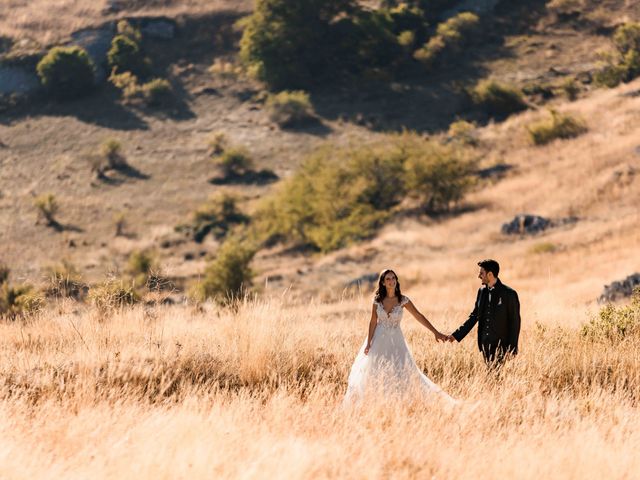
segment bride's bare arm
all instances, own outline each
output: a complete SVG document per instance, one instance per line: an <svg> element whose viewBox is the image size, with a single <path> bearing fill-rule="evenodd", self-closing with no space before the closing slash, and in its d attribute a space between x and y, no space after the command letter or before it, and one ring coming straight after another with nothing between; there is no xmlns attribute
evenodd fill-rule
<svg viewBox="0 0 640 480"><path fill-rule="evenodd" d="M367 355L369 351L377 324L377 311L375 302L372 307L371 320L370 318L369 331L367 341L364 351L365 355Z"/></svg>
<svg viewBox="0 0 640 480"><path fill-rule="evenodd" d="M433 333L437 341L446 341L447 336L439 332L429 321L422 313L420 313L410 300L404 305L407 309L416 319L420 323Z"/></svg>

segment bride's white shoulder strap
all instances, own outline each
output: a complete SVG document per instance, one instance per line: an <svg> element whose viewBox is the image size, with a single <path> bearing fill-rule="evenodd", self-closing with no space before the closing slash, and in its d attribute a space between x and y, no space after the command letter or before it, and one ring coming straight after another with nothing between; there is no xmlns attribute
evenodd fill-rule
<svg viewBox="0 0 640 480"><path fill-rule="evenodd" d="M410 300L407 296L403 295L401 300L400 305L403 306L410 302Z"/></svg>

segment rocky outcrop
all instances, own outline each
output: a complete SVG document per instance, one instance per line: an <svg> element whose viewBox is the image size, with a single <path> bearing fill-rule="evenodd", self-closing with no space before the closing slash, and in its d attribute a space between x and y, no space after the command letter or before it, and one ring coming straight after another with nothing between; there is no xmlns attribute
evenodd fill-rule
<svg viewBox="0 0 640 480"><path fill-rule="evenodd" d="M623 280L614 282L605 286L603 292L598 300L601 303L612 302L626 298L631 296L635 288L640 287L640 273L634 273Z"/></svg>
<svg viewBox="0 0 640 480"><path fill-rule="evenodd" d="M115 27L112 23L101 28L81 30L72 34L72 38L71 45L76 45L81 47L86 50L96 67L96 80L98 83L106 80L108 76L107 61L107 53L111 47L112 40L115 35Z"/></svg>
<svg viewBox="0 0 640 480"><path fill-rule="evenodd" d="M526 214L519 214L514 217L514 219L509 222L502 225L502 233L506 235L514 235L537 234L550 228L577 222L577 217L568 217L554 220L536 215Z"/></svg>
<svg viewBox="0 0 640 480"><path fill-rule="evenodd" d="M0 65L0 95L9 95L14 94L23 95L32 93L40 88L40 82L36 72L21 66L6 66Z"/></svg>

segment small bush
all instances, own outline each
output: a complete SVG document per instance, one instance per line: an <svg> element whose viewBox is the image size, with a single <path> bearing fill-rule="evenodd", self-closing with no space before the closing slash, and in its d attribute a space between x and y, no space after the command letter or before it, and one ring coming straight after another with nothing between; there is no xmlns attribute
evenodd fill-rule
<svg viewBox="0 0 640 480"><path fill-rule="evenodd" d="M233 62L227 61L217 58L208 70L211 74L223 80L235 80L239 78L243 73L242 67L235 64Z"/></svg>
<svg viewBox="0 0 640 480"><path fill-rule="evenodd" d="M584 133L588 130L584 122L567 114L562 114L553 110L551 111L552 119L536 123L527 127L532 141L536 145L545 145L556 139L568 139L576 137Z"/></svg>
<svg viewBox="0 0 640 480"><path fill-rule="evenodd" d="M246 150L239 148L232 148L227 150L221 155L214 158L214 163L221 171L225 178L242 176L252 169L253 165L253 161Z"/></svg>
<svg viewBox="0 0 640 480"><path fill-rule="evenodd" d="M511 114L526 110L528 107L520 90L512 86L506 85L490 79L479 82L470 92L472 101L478 106L484 109L490 116L499 117L505 117Z"/></svg>
<svg viewBox="0 0 640 480"><path fill-rule="evenodd" d="M173 87L168 80L160 78L156 78L145 83L140 84L137 76L129 72L117 73L113 71L109 78L110 82L117 88L121 90L123 98L127 103L133 103L140 102L151 107L156 107L169 104L173 97L174 93Z"/></svg>
<svg viewBox="0 0 640 480"><path fill-rule="evenodd" d="M582 335L592 340L609 340L618 341L627 337L640 335L640 288L635 288L630 305L618 307L609 303L600 310L597 317L591 319L591 321L583 326L581 331Z"/></svg>
<svg viewBox="0 0 640 480"><path fill-rule="evenodd" d="M140 90L143 99L146 105L153 107L167 105L173 97L174 90L171 84L167 79L159 78L154 79L141 85Z"/></svg>
<svg viewBox="0 0 640 480"><path fill-rule="evenodd" d="M3 264L0 264L0 285L1 285L7 282L10 274L10 268Z"/></svg>
<svg viewBox="0 0 640 480"><path fill-rule="evenodd" d="M594 78L596 84L611 88L616 86L624 82L629 82L640 75L640 23L628 23L617 28L613 36L613 42L616 49L616 54L603 54L605 65L602 69L597 72Z"/></svg>
<svg viewBox="0 0 640 480"><path fill-rule="evenodd" d="M6 282L0 285L0 317L14 319L35 313L43 308L45 303L42 295L35 290L31 285L25 285L11 286Z"/></svg>
<svg viewBox="0 0 640 480"><path fill-rule="evenodd" d="M199 243L203 241L205 237L211 233L216 238L224 238L234 225L248 224L249 218L238 209L237 204L237 198L226 194L221 194L210 198L207 202L198 208L194 213L191 228L194 240Z"/></svg>
<svg viewBox="0 0 640 480"><path fill-rule="evenodd" d="M122 308L126 306L135 304L139 301L139 297L136 292L133 284L129 285L123 280L111 279L90 288L88 294L88 298L97 309L104 312L113 309Z"/></svg>
<svg viewBox="0 0 640 480"><path fill-rule="evenodd" d="M45 277L47 281L47 285L42 292L48 297L63 298L67 297L79 300L83 298L88 289L87 285L83 282L79 273L73 265L67 261L63 261L61 264L49 267L45 270Z"/></svg>
<svg viewBox="0 0 640 480"><path fill-rule="evenodd" d="M197 287L197 295L201 300L212 299L221 304L228 304L239 298L250 287L254 273L249 266L255 254L255 249L235 238L229 238L219 249L214 260L206 267L202 281Z"/></svg>
<svg viewBox="0 0 640 480"><path fill-rule="evenodd" d="M306 92L300 91L284 91L277 94L269 96L265 105L269 111L270 119L283 128L297 127L310 123L316 122L317 118L312 107L309 96Z"/></svg>
<svg viewBox="0 0 640 480"><path fill-rule="evenodd" d="M126 214L123 212L119 212L113 215L113 219L115 230L115 236L117 237L122 236L126 236L127 223Z"/></svg>
<svg viewBox="0 0 640 480"><path fill-rule="evenodd" d="M85 50L79 47L73 47L55 47L48 52L37 65L36 69L42 85L55 97L64 100L78 98L87 94L94 88L95 65Z"/></svg>
<svg viewBox="0 0 640 480"><path fill-rule="evenodd" d="M469 12L463 12L438 25L436 33L425 45L414 53L414 58L424 64L425 66L430 67L437 61L445 59L444 57L457 54L474 36L478 32L479 20L478 16Z"/></svg>
<svg viewBox="0 0 640 480"><path fill-rule="evenodd" d="M59 225L55 217L59 210L59 206L54 195L50 193L44 194L35 198L34 205L38 211L39 218L44 219L47 223L48 227L49 226Z"/></svg>
<svg viewBox="0 0 640 480"><path fill-rule="evenodd" d="M108 64L112 71L118 74L120 73L129 72L139 77L144 77L150 73L150 61L144 56L138 43L127 36L121 34L115 36L112 41L110 50L107 53Z"/></svg>
<svg viewBox="0 0 640 480"><path fill-rule="evenodd" d="M549 242L542 242L534 245L530 248L530 252L534 254L547 254L556 252L558 248L556 244Z"/></svg>
<svg viewBox="0 0 640 480"><path fill-rule="evenodd" d="M117 34L122 35L126 37L137 44L140 44L142 40L142 35L140 29L136 28L129 22L125 20L122 20L117 23Z"/></svg>
<svg viewBox="0 0 640 480"><path fill-rule="evenodd" d="M451 123L448 130L448 135L451 140L462 143L462 144L474 146L478 144L477 131L477 126L473 123L463 120L458 120Z"/></svg>
<svg viewBox="0 0 640 480"><path fill-rule="evenodd" d="M160 270L154 255L152 252L143 250L144 251L135 251L130 254L128 258L126 271L133 278L135 285L146 285L150 277L154 275L157 275Z"/></svg>
<svg viewBox="0 0 640 480"><path fill-rule="evenodd" d="M562 89L566 96L569 101L574 101L577 99L580 92L580 88L578 84L574 78L567 78L562 84Z"/></svg>
<svg viewBox="0 0 640 480"><path fill-rule="evenodd" d="M116 139L111 138L104 141L100 147L100 155L106 162L106 166L107 168L116 170L126 168L128 164L122 150L122 143Z"/></svg>
<svg viewBox="0 0 640 480"><path fill-rule="evenodd" d="M640 23L634 23L632 22L619 26L614 33L613 38L613 42L620 53L624 55L633 51L640 52Z"/></svg>
<svg viewBox="0 0 640 480"><path fill-rule="evenodd" d="M229 146L229 141L226 135L222 132L217 131L213 133L210 138L207 145L207 151L210 156L214 156L221 155Z"/></svg>

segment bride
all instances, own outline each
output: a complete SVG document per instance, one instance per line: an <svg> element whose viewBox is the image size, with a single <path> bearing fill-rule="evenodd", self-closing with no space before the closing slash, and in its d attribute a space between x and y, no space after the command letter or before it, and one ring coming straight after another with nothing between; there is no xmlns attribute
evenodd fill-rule
<svg viewBox="0 0 640 480"><path fill-rule="evenodd" d="M452 398L420 371L415 362L403 336L400 326L403 312L405 308L423 325L433 333L437 341L445 341L448 337L435 329L425 316L418 311L409 298L401 294L400 285L394 270L386 269L380 275L372 309L368 334L352 366L348 381L348 386L345 401L361 398L369 388L379 387L384 393L407 393L414 388L429 396L436 394L451 402L456 401Z"/></svg>

